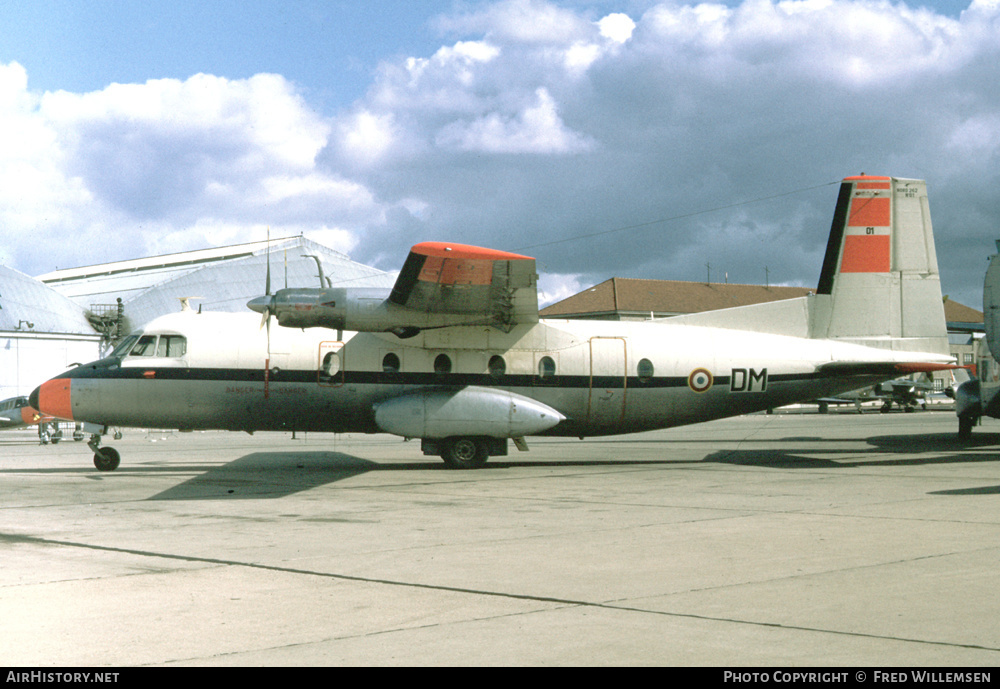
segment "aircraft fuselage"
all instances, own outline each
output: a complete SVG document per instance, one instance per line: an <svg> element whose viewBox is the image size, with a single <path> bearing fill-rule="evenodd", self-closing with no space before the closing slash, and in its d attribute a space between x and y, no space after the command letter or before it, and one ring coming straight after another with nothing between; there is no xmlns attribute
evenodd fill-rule
<svg viewBox="0 0 1000 689"><path fill-rule="evenodd" d="M564 417L536 434L571 436L609 435L662 428L751 412L854 389L879 380L876 376L832 377L816 370L824 362L871 358L868 347L836 342L654 322L540 321L505 333L486 326L427 330L405 341L387 333L348 333L338 342L335 331L272 329L269 353L266 334L253 314L178 314L155 320L144 332L145 337L173 338L174 351L151 344L142 355L115 356L73 369L39 388L46 408L65 418L101 425L193 429L383 432L375 411L381 403L417 392L483 390L483 396L510 392L515 399L535 400ZM515 430L483 434L517 438ZM402 408L401 414L423 414L423 410Z"/></svg>

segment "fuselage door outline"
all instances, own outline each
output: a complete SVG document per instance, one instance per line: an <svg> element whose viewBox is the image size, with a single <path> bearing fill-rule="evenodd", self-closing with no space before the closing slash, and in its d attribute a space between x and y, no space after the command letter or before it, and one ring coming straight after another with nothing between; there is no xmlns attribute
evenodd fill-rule
<svg viewBox="0 0 1000 689"><path fill-rule="evenodd" d="M624 337L592 337L589 341L590 367L587 418L590 423L605 421L621 424L625 416L625 399L627 388L627 345ZM610 379L610 387L606 384Z"/></svg>

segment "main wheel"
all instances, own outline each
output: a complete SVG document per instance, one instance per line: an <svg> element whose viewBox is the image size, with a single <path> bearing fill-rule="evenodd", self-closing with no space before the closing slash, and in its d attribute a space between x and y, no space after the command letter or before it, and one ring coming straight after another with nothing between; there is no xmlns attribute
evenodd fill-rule
<svg viewBox="0 0 1000 689"><path fill-rule="evenodd" d="M118 468L120 461L120 455L116 449L109 447L105 447L95 451L94 460L94 464L97 469L101 471L113 471Z"/></svg>
<svg viewBox="0 0 1000 689"><path fill-rule="evenodd" d="M482 439L470 437L448 438L445 442L442 458L449 467L460 469L472 469L482 467L489 458L486 442Z"/></svg>
<svg viewBox="0 0 1000 689"><path fill-rule="evenodd" d="M963 440L971 439L973 430L976 420L974 417L966 416L959 416L959 438Z"/></svg>

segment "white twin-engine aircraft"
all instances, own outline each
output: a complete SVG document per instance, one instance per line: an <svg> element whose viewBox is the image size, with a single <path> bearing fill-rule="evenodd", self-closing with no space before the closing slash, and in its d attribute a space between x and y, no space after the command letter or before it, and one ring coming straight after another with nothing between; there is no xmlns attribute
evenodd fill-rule
<svg viewBox="0 0 1000 689"><path fill-rule="evenodd" d="M858 175L843 180L817 293L804 298L644 322L539 320L534 258L465 245L431 242L414 245L392 290L284 288L247 304L264 316L185 312L159 317L121 343L107 358L75 368L39 386L30 403L45 414L87 423L98 469L116 469L120 454L98 443L108 426L196 429L267 430L386 433L420 439L424 454L440 455L449 466L470 469L507 452L508 440L525 451L527 435L580 437L631 433L711 420L831 396L910 373L951 368L941 291L924 181Z"/></svg>

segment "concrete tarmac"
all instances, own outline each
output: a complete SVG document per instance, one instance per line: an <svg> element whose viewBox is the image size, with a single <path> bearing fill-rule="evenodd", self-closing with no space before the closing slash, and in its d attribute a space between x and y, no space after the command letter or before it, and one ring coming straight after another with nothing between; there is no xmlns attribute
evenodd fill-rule
<svg viewBox="0 0 1000 689"><path fill-rule="evenodd" d="M784 413L755 415L659 432L603 439L528 439L532 451L494 459L481 471L449 471L439 459L421 456L418 442L385 436L206 433L150 433L133 429L111 444L122 453L122 466L114 473L97 472L83 442L40 447L31 431L0 434L0 660L10 666L431 665L991 666L1000 663L1000 424L977 427L973 441L959 442L953 412L927 411L910 414Z"/></svg>

